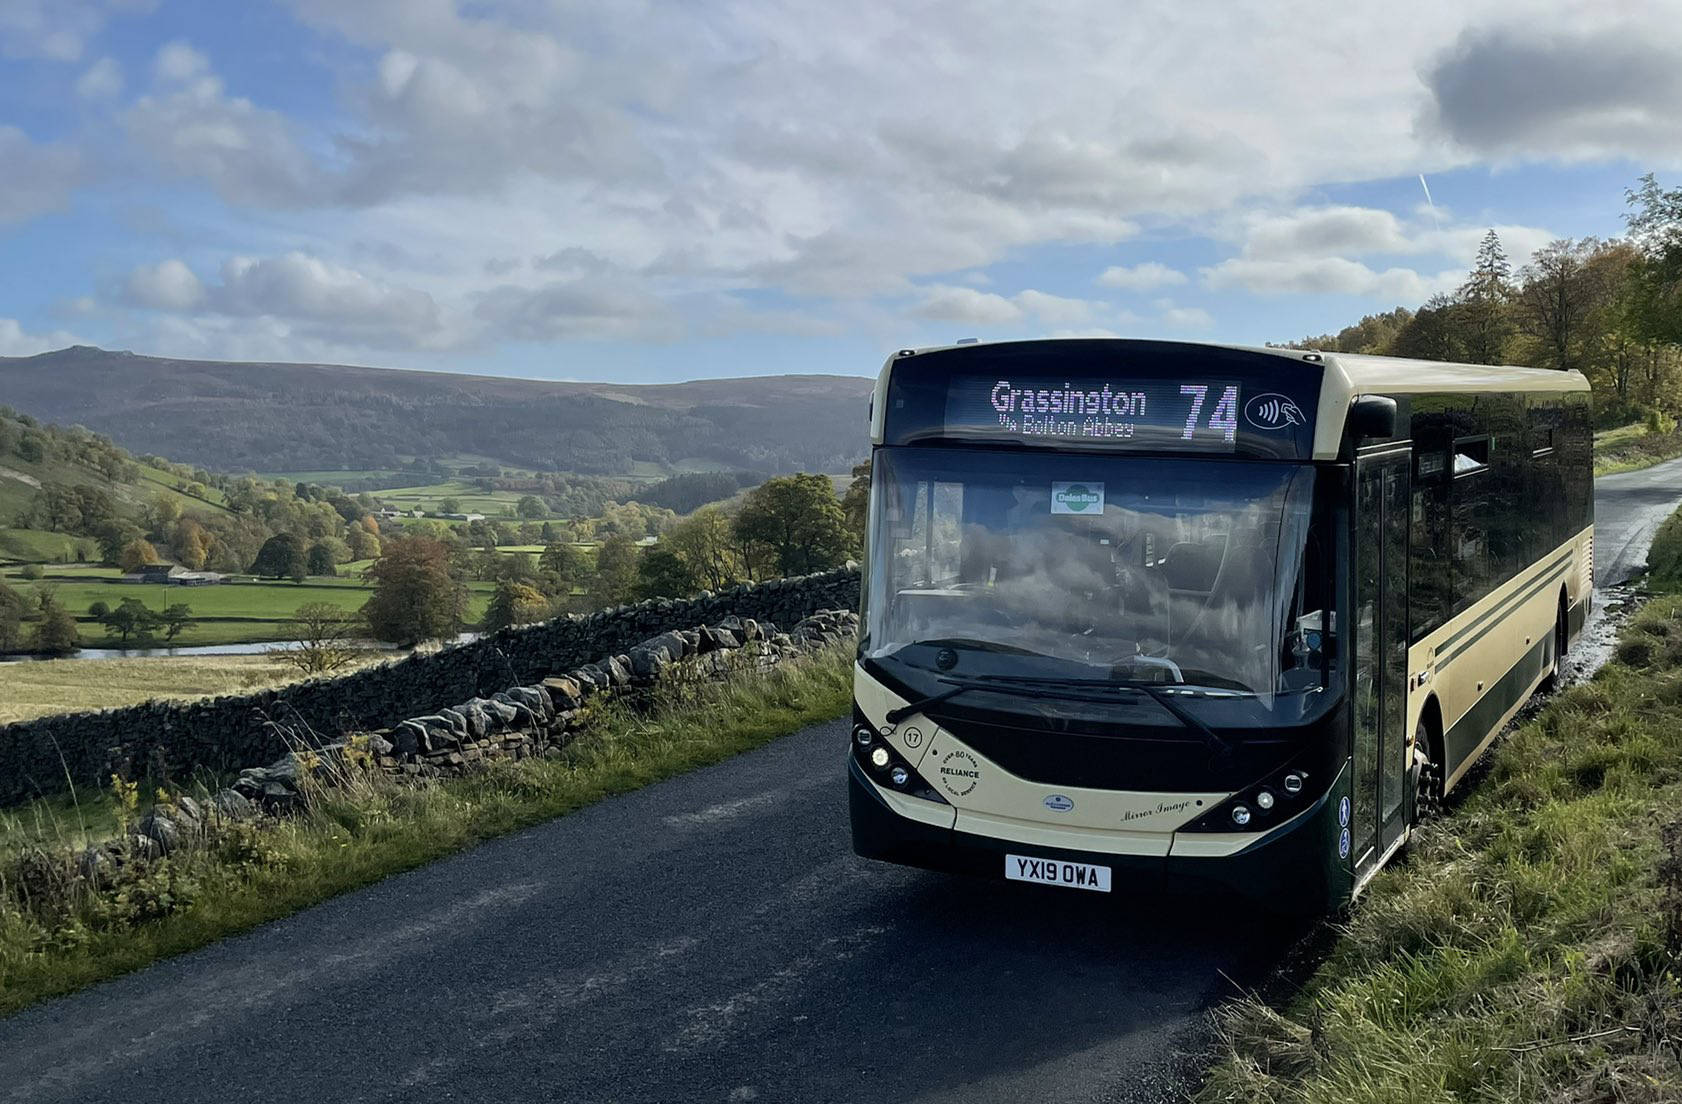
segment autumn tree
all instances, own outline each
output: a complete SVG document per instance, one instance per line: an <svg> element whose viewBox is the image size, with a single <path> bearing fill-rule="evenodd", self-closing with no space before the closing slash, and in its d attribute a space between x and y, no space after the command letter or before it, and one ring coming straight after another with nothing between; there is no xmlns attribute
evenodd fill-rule
<svg viewBox="0 0 1682 1104"><path fill-rule="evenodd" d="M148 541L142 538L136 537L123 546L119 559L119 565L125 573L134 573L144 566L160 563L160 559L154 546Z"/></svg>
<svg viewBox="0 0 1682 1104"><path fill-rule="evenodd" d="M746 577L746 570L739 553L730 518L718 507L706 505L676 524L662 539L660 546L678 558L698 588L716 591L741 581Z"/></svg>
<svg viewBox="0 0 1682 1104"><path fill-rule="evenodd" d="M374 638L409 646L424 640L451 637L459 630L467 606L467 589L451 574L449 548L439 540L423 535L411 535L388 542L381 557L366 571L375 586L373 595L361 610Z"/></svg>
<svg viewBox="0 0 1682 1104"><path fill-rule="evenodd" d="M496 584L484 618L484 629L493 631L543 620L549 613L549 604L542 592L527 583L505 578Z"/></svg>

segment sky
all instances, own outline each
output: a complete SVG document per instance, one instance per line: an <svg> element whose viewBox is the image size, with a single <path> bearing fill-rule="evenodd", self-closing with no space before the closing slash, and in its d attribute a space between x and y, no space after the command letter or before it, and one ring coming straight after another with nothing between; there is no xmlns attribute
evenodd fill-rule
<svg viewBox="0 0 1682 1104"><path fill-rule="evenodd" d="M786 0L0 0L0 355L26 355L79 342L165 356L348 363L548 378L643 382L795 372L873 374L893 349L980 338L1099 334L1260 344L1328 331L1459 284L1485 230L1496 228L1516 266L1549 240L1621 233L1624 189L1649 170L1671 187L1682 178L1682 1L1309 3L1293 0L994 0L827 3Z"/></svg>

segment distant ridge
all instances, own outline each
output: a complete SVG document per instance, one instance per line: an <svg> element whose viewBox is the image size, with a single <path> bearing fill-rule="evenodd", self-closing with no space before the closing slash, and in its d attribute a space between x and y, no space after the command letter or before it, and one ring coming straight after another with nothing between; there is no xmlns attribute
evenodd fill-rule
<svg viewBox="0 0 1682 1104"><path fill-rule="evenodd" d="M0 358L0 403L54 423L86 425L137 454L153 453L222 471L358 470L396 467L402 457L481 456L512 466L620 475L643 463L671 469L683 462L722 469L842 471L868 452L867 402L873 381L860 376L792 375L645 385L531 380L340 365L183 360L75 346L30 357Z"/></svg>

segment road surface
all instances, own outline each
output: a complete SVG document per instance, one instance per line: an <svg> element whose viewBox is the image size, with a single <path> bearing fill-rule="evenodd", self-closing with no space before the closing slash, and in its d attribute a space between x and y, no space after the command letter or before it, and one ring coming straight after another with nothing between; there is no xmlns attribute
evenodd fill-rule
<svg viewBox="0 0 1682 1104"><path fill-rule="evenodd" d="M1647 548L1657 527L1675 509L1682 492L1682 460L1672 460L1638 471L1600 477L1596 482L1595 572L1596 586L1608 586L1624 582L1644 568Z"/></svg>
<svg viewBox="0 0 1682 1104"><path fill-rule="evenodd" d="M1265 976L1295 936L1232 907L981 883L863 862L849 853L842 762L846 725L814 726L767 747L414 871L224 942L0 1022L0 1101L156 1102L302 1101L886 1101L1157 1100L1171 1097L1210 1004ZM1638 565L1652 529L1682 495L1682 461L1599 482L1597 539L1600 578L1616 582Z"/></svg>

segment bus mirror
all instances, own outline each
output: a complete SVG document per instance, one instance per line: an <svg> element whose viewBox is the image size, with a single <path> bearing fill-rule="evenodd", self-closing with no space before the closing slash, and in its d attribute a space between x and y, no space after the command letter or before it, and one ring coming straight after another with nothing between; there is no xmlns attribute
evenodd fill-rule
<svg viewBox="0 0 1682 1104"><path fill-rule="evenodd" d="M1393 399L1380 396L1363 396L1353 401L1348 420L1351 435L1358 439L1387 439L1395 436L1397 420L1397 402Z"/></svg>

